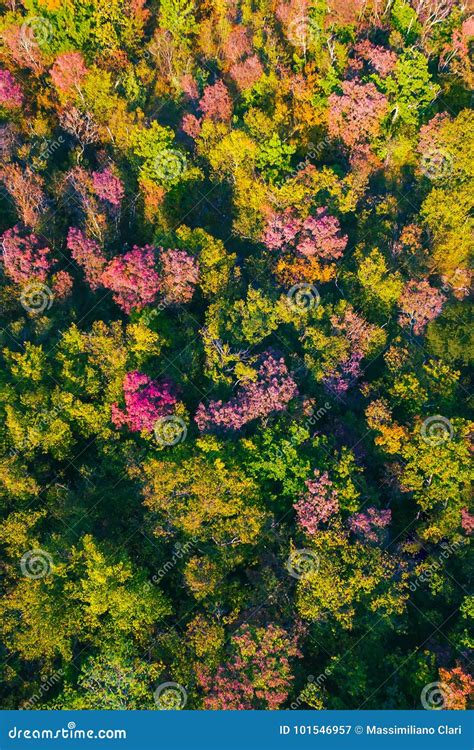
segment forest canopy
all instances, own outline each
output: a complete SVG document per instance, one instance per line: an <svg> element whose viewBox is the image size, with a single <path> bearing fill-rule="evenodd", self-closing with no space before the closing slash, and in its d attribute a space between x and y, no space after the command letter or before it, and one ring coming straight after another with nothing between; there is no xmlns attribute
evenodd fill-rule
<svg viewBox="0 0 474 750"><path fill-rule="evenodd" d="M472 105L474 20L463 1L444 0L0 0L0 411L2 709L466 709L474 706L472 618L472 418L469 375L473 353L471 282L474 131Z"/></svg>

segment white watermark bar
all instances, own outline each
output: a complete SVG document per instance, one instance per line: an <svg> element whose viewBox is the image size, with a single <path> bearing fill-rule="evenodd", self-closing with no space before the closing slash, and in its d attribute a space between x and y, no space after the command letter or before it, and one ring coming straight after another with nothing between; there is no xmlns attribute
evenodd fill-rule
<svg viewBox="0 0 474 750"><path fill-rule="evenodd" d="M126 750L158 750L163 747L178 750L277 750L281 748L378 748L415 748L472 750L474 746L474 711L417 711L189 711L183 710L129 711L0 711L0 748L4 750L30 747L62 749L69 748L117 747Z"/></svg>

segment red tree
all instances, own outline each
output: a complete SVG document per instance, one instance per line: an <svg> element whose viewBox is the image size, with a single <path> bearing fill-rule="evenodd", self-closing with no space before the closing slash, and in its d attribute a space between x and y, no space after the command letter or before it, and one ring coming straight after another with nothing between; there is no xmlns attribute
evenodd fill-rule
<svg viewBox="0 0 474 750"><path fill-rule="evenodd" d="M316 534L319 529L320 524L325 522L340 509L337 498L337 493L332 484L327 472L322 473L315 469L314 474L314 479L306 481L307 491L294 505L299 523L305 532L311 535Z"/></svg>
<svg viewBox="0 0 474 750"><path fill-rule="evenodd" d="M429 322L433 320L441 313L446 297L442 292L435 288L430 286L429 281L425 280L420 282L414 281L409 281L405 287L399 300L399 305L401 312L399 319L399 324L405 327L411 326L415 335L421 335Z"/></svg>
<svg viewBox="0 0 474 750"><path fill-rule="evenodd" d="M18 225L8 230L1 236L2 254L5 274L16 283L24 284L32 280L44 282L52 265L52 261L48 257L51 251L41 239L33 234L25 234Z"/></svg>
<svg viewBox="0 0 474 750"><path fill-rule="evenodd" d="M378 542L380 537L380 531L384 529L390 524L391 518L391 510L378 510L373 507L369 507L366 511L353 514L348 521L351 531L365 541Z"/></svg>
<svg viewBox="0 0 474 750"><path fill-rule="evenodd" d="M132 431L139 432L143 430L151 432L159 419L172 413L176 398L172 391L171 386L167 381L159 383L149 378L146 374L134 371L126 374L123 383L123 389L125 405L125 409L121 410L116 403L112 405L112 421L116 427L126 426Z"/></svg>
<svg viewBox="0 0 474 750"><path fill-rule="evenodd" d="M70 251L73 258L84 271L86 279L91 288L95 290L101 286L101 277L107 263L107 260L98 242L89 238L78 228L71 227L68 232L67 242L67 246Z"/></svg>
<svg viewBox="0 0 474 750"><path fill-rule="evenodd" d="M224 83L219 80L213 85L207 86L204 90L203 95L199 103L200 108L205 118L207 118L215 122L231 120L232 112L232 101Z"/></svg>
<svg viewBox="0 0 474 750"><path fill-rule="evenodd" d="M14 78L8 70L0 69L0 105L6 108L17 108L21 106L23 102L23 94L20 86L16 82Z"/></svg>
<svg viewBox="0 0 474 750"><path fill-rule="evenodd" d="M254 419L267 416L273 412L283 411L292 398L297 394L297 386L287 369L283 358L278 358L267 352L258 371L258 377L256 382L249 382L240 389L236 396L226 403L219 401L211 401L207 406L200 404L195 417L196 423L201 431L223 428L233 430L239 430L246 424Z"/></svg>
<svg viewBox="0 0 474 750"><path fill-rule="evenodd" d="M213 673L208 667L198 667L197 672L198 680L204 693L204 709L209 710L243 710L260 709L275 710L280 708L287 698L294 678L291 671L291 658L302 656L297 646L297 639L278 626L271 624L266 627L252 628L248 625L242 626L237 634L232 637L231 644L232 659Z"/></svg>
<svg viewBox="0 0 474 750"><path fill-rule="evenodd" d="M378 133L381 120L388 108L388 101L384 95L377 90L373 83L363 84L354 80L342 82L342 95L334 93L329 97L329 132L332 137L339 138L350 148L362 145L371 141L374 136Z"/></svg>
<svg viewBox="0 0 474 750"><path fill-rule="evenodd" d="M193 296L195 287L199 278L199 271L198 264L194 257L182 250L177 250L170 249L166 250L161 250L160 256L161 270L161 291L164 296L166 301L170 303L184 303L189 301Z"/></svg>
<svg viewBox="0 0 474 750"><path fill-rule="evenodd" d="M51 78L56 88L63 93L67 93L73 88L78 89L82 81L88 72L81 52L66 52L57 56L53 66L50 71Z"/></svg>
<svg viewBox="0 0 474 750"><path fill-rule="evenodd" d="M111 169L107 168L100 172L92 172L93 187L96 194L99 198L105 201L114 207L119 207L124 195L124 189L121 180L113 173Z"/></svg>
<svg viewBox="0 0 474 750"><path fill-rule="evenodd" d="M144 247L133 246L132 250L123 255L113 258L102 273L101 282L103 286L113 291L113 299L127 314L134 308L140 309L154 302L160 288L160 279L155 267L155 249L148 245Z"/></svg>

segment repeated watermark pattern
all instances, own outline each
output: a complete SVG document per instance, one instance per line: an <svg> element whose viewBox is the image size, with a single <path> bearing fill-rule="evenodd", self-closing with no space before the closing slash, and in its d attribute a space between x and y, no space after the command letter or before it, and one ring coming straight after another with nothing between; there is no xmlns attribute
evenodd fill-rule
<svg viewBox="0 0 474 750"><path fill-rule="evenodd" d="M53 568L53 560L51 555L43 549L31 549L24 553L20 561L20 568L23 575L29 579L36 580L44 577L51 573Z"/></svg>
<svg viewBox="0 0 474 750"><path fill-rule="evenodd" d="M316 287L312 284L303 282L295 284L288 292L287 296L289 303L291 309L298 313L305 313L317 307L320 303L320 295Z"/></svg>
<svg viewBox="0 0 474 750"><path fill-rule="evenodd" d="M47 141L44 145L39 155L41 159L46 160L55 154L58 149L65 143L65 138L60 134L57 138L51 141Z"/></svg>
<svg viewBox="0 0 474 750"><path fill-rule="evenodd" d="M420 698L423 708L427 710L439 710L446 709L449 701L451 691L448 685L441 681L437 681L428 684L423 687Z"/></svg>
<svg viewBox="0 0 474 750"><path fill-rule="evenodd" d="M175 544L173 554L152 577L144 586L149 590L154 585L158 584L167 574L173 570L180 560L189 555L195 547L198 540L197 537L193 537L192 540L188 541L183 544L177 543Z"/></svg>
<svg viewBox="0 0 474 750"><path fill-rule="evenodd" d="M183 419L175 415L171 415L159 419L155 425L154 430L154 435L157 442L161 447L170 447L182 442L186 439L187 433L187 427Z"/></svg>
<svg viewBox="0 0 474 750"><path fill-rule="evenodd" d="M301 15L289 23L288 30L288 39L294 46L303 50L317 43L321 37L322 28L316 20L306 15Z"/></svg>
<svg viewBox="0 0 474 750"><path fill-rule="evenodd" d="M176 149L165 149L158 155L154 161L154 171L158 179L165 183L170 182L180 177L186 169L186 158L183 152Z"/></svg>
<svg viewBox="0 0 474 750"><path fill-rule="evenodd" d="M21 304L24 309L31 314L40 314L51 308L54 298L54 293L46 284L39 282L31 282L24 287L21 292L20 299Z"/></svg>
<svg viewBox="0 0 474 750"><path fill-rule="evenodd" d="M41 681L41 683L37 691L26 701L20 706L20 710L29 710L35 707L49 691L52 688L60 682L65 673L63 669L58 669L55 673L46 679Z"/></svg>
<svg viewBox="0 0 474 750"><path fill-rule="evenodd" d="M292 550L286 562L285 568L291 576L297 579L299 579L310 573L317 572L319 569L320 562L318 554L312 550L304 548Z"/></svg>
<svg viewBox="0 0 474 750"><path fill-rule="evenodd" d="M455 541L450 544L445 542L440 543L443 550L440 554L437 560L433 561L421 574L417 576L415 580L410 582L409 588L413 592L415 591L430 581L437 572L442 569L446 560L447 560L463 546L461 543Z"/></svg>
<svg viewBox="0 0 474 750"><path fill-rule="evenodd" d="M441 415L434 415L425 419L421 427L421 434L424 441L430 445L438 446L453 439L454 431L451 421Z"/></svg>
<svg viewBox="0 0 474 750"><path fill-rule="evenodd" d="M46 18L42 16L28 17L21 27L20 37L24 45L34 45L43 46L52 38L53 30L51 22Z"/></svg>
<svg viewBox="0 0 474 750"><path fill-rule="evenodd" d="M420 163L420 171L429 179L435 181L449 176L453 170L453 157L446 149L432 149L422 155Z"/></svg>
<svg viewBox="0 0 474 750"><path fill-rule="evenodd" d="M187 690L181 684L174 682L165 682L158 686L154 692L154 700L158 710L181 710L186 706L188 698Z"/></svg>

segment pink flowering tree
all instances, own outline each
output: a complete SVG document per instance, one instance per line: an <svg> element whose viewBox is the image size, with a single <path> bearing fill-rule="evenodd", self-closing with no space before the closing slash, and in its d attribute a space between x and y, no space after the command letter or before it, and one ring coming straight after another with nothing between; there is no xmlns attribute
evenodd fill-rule
<svg viewBox="0 0 474 750"><path fill-rule="evenodd" d="M44 217L47 206L47 199L44 190L44 179L37 173L28 167L22 167L14 162L0 167L0 178L13 199L18 214L23 224L34 229L40 224Z"/></svg>
<svg viewBox="0 0 474 750"><path fill-rule="evenodd" d="M363 84L355 80L342 82L342 94L333 93L329 98L329 133L332 137L341 139L345 145L351 149L369 142L378 134L381 120L388 110L388 99L376 89L373 83Z"/></svg>
<svg viewBox="0 0 474 750"><path fill-rule="evenodd" d="M230 74L237 86L241 90L245 90L250 88L260 79L264 72L263 67L259 59L256 55L253 55L242 61L234 63L230 69Z"/></svg>
<svg viewBox="0 0 474 750"><path fill-rule="evenodd" d="M463 508L461 511L461 524L464 531L469 535L474 532L474 515L470 514L467 508Z"/></svg>
<svg viewBox="0 0 474 750"><path fill-rule="evenodd" d="M267 352L258 372L257 380L242 386L236 396L226 403L220 401L211 401L208 405L200 404L195 417L196 422L201 432L216 429L239 430L246 424L258 418L265 417L274 412L279 412L285 410L288 404L297 394L297 387L295 382L288 371L283 358L278 358L272 354Z"/></svg>
<svg viewBox="0 0 474 750"><path fill-rule="evenodd" d="M315 469L313 479L306 481L307 492L296 502L294 506L299 524L306 533L310 535L316 534L320 528L320 524L328 521L339 509L337 494L329 477L327 471L322 473Z"/></svg>
<svg viewBox="0 0 474 750"><path fill-rule="evenodd" d="M401 312L398 320L400 324L405 327L411 327L415 335L421 335L424 331L427 324L439 316L447 297L439 290L431 286L427 280L420 281L422 282L412 281L408 282L403 291L398 302Z"/></svg>
<svg viewBox="0 0 474 750"><path fill-rule="evenodd" d="M124 188L120 179L113 173L111 169L107 168L100 172L97 171L92 173L93 188L95 193L101 200L105 201L113 207L115 208L119 208L124 195Z"/></svg>
<svg viewBox="0 0 474 750"><path fill-rule="evenodd" d="M215 122L223 121L224 122L229 121L232 115L232 100L224 83L219 80L213 85L206 86L199 104L200 109L204 117Z"/></svg>
<svg viewBox="0 0 474 750"><path fill-rule="evenodd" d="M202 126L201 124L201 120L194 115L187 112L183 117L181 124L181 128L190 138L196 139L200 135Z"/></svg>
<svg viewBox="0 0 474 750"><path fill-rule="evenodd" d="M5 275L18 284L25 284L32 280L44 282L52 265L49 256L51 252L50 248L46 246L45 242L35 235L22 232L18 225L8 230L1 236L2 258Z"/></svg>
<svg viewBox="0 0 474 750"><path fill-rule="evenodd" d="M391 73L395 66L397 61L397 55L391 51L383 47L372 44L369 40L365 39L357 43L355 47L355 51L358 57L366 63L372 71L376 72L382 79Z"/></svg>
<svg viewBox="0 0 474 750"><path fill-rule="evenodd" d="M102 285L112 291L114 301L128 314L135 308L139 310L154 302L160 289L160 279L155 267L155 249L147 244L145 247L134 246L131 251L112 259L103 272L101 278Z"/></svg>
<svg viewBox="0 0 474 750"><path fill-rule="evenodd" d="M354 514L349 517L348 523L350 530L364 541L371 542L376 542L380 541L381 534L391 522L391 509L379 510L373 507L369 507L366 511Z"/></svg>
<svg viewBox="0 0 474 750"><path fill-rule="evenodd" d="M101 277L107 264L107 260L98 242L89 238L79 228L71 227L68 232L67 242L67 246L70 251L73 258L76 262L83 270L88 283L93 290L98 289L101 285Z"/></svg>
<svg viewBox="0 0 474 750"><path fill-rule="evenodd" d="M2 40L13 62L20 67L30 69L37 75L44 70L45 66L44 57L35 35L34 28L23 25L7 25L7 27L2 29Z"/></svg>
<svg viewBox="0 0 474 750"><path fill-rule="evenodd" d="M81 52L66 52L58 55L50 71L51 78L55 87L62 93L68 93L72 88L79 89L81 83L88 71Z"/></svg>
<svg viewBox="0 0 474 750"><path fill-rule="evenodd" d="M143 431L152 432L158 420L172 413L177 398L172 391L171 385L166 381L159 383L153 380L145 374L137 371L133 371L126 374L123 383L123 391L125 406L123 410L115 403L111 406L111 418L114 425L118 428L125 426L134 433Z"/></svg>
<svg viewBox="0 0 474 750"><path fill-rule="evenodd" d="M180 80L180 85L184 95L187 99L191 101L199 99L199 93L197 84L194 78L191 74L184 74Z"/></svg>
<svg viewBox="0 0 474 750"><path fill-rule="evenodd" d="M226 61L232 64L236 63L245 56L251 53L252 49L249 30L245 27L241 25L237 25L232 29L223 45L223 53Z"/></svg>
<svg viewBox="0 0 474 750"><path fill-rule="evenodd" d="M281 627L272 624L266 627L254 628L244 624L231 640L232 657L227 663L213 671L206 666L198 666L197 671L198 681L204 694L204 709L209 710L249 710L256 709L277 710L283 705L287 698L294 678L291 671L291 658L301 657L295 637L290 635Z"/></svg>
<svg viewBox="0 0 474 750"><path fill-rule="evenodd" d="M263 241L267 248L283 253L292 252L298 256L308 258L315 257L323 261L335 261L341 257L347 244L347 236L342 234L340 224L337 218L329 214L327 208L319 207L314 215L309 216L305 219L298 218L291 210L284 213L274 215L269 221L263 236Z"/></svg>
<svg viewBox="0 0 474 750"><path fill-rule="evenodd" d="M199 278L199 268L196 259L183 250L167 249L169 250L161 250L160 258L161 266L161 291L167 303L185 303L191 300L197 283Z"/></svg>
<svg viewBox="0 0 474 750"><path fill-rule="evenodd" d="M347 341L347 353L334 370L329 373L323 380L327 388L337 395L343 395L352 383L361 375L361 363L364 357L369 351L373 337L377 331L377 327L369 323L360 315L355 312L351 307L347 307L342 315L333 315L330 320L335 333L343 336Z"/></svg>
<svg viewBox="0 0 474 750"><path fill-rule="evenodd" d="M73 286L73 278L67 271L61 270L52 276L52 289L55 299L60 300L64 300L71 294Z"/></svg>
<svg viewBox="0 0 474 750"><path fill-rule="evenodd" d="M0 105L8 109L17 108L21 107L23 100L23 94L20 86L16 82L13 76L8 70L0 69Z"/></svg>

